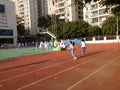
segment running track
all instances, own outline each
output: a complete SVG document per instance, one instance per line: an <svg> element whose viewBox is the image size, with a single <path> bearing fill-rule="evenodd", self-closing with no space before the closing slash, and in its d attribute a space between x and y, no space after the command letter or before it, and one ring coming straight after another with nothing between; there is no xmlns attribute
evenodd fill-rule
<svg viewBox="0 0 120 90"><path fill-rule="evenodd" d="M53 52L41 54L32 55L14 58L13 58L3 61L0 62L0 90L120 90L120 51L119 47L120 45L115 43L111 43L113 44L97 44L87 45L87 51L85 56L83 57L80 56L81 52L80 48L77 45L75 52L78 58L77 60L73 60L68 50L63 51Z"/></svg>

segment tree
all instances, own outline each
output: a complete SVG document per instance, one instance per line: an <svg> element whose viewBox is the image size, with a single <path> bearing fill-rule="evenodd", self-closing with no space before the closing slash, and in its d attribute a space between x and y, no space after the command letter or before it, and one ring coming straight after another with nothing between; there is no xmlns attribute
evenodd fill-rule
<svg viewBox="0 0 120 90"><path fill-rule="evenodd" d="M112 14L114 14L116 16L120 16L120 6L118 7L116 7L112 8Z"/></svg>
<svg viewBox="0 0 120 90"><path fill-rule="evenodd" d="M64 33L62 32L63 24L65 23L60 22L62 23L58 23L57 26L57 36L55 37L59 38L64 37Z"/></svg>
<svg viewBox="0 0 120 90"><path fill-rule="evenodd" d="M118 0L94 0L95 2L98 1L100 1L101 4L109 6L114 6L115 5L120 6L120 1ZM82 0L85 4L87 3L91 3L89 2L94 1L92 0ZM77 2L79 0L74 0Z"/></svg>
<svg viewBox="0 0 120 90"><path fill-rule="evenodd" d="M113 35L111 34L116 35L116 18L112 16L113 17L109 17L103 22L102 26L103 34L106 35Z"/></svg>
<svg viewBox="0 0 120 90"><path fill-rule="evenodd" d="M25 29L23 24L19 24L18 23L17 28L18 35L23 36L25 35Z"/></svg>
<svg viewBox="0 0 120 90"><path fill-rule="evenodd" d="M19 38L20 37L25 35L25 28L23 23L20 23L24 20L21 18L17 15L16 14L16 18L17 22L16 21L17 25L17 30Z"/></svg>
<svg viewBox="0 0 120 90"><path fill-rule="evenodd" d="M40 27L47 28L50 24L51 26L51 18L48 14L47 16L42 16L38 18L38 27Z"/></svg>
<svg viewBox="0 0 120 90"><path fill-rule="evenodd" d="M115 16L116 18L116 20L117 24L116 22L117 27L116 25L117 29L117 34L119 33L119 27L118 23L119 23L120 9L120 0L95 0L94 1L96 1L94 2L99 1L100 4L104 5L108 8L112 7L112 12ZM114 30L110 30L112 29L107 27L105 30L106 25L105 27L103 27L105 31L104 30L104 34L110 34L114 33L112 34L116 33L114 31L116 30L114 27ZM90 3L92 1L93 1L93 0L82 0L84 3L85 4ZM114 25L110 26L113 27L113 26ZM111 32L108 31L109 29L110 31ZM74 0L76 1L78 0ZM113 9L113 7L114 7L114 8ZM107 24L107 21L106 22ZM108 24L109 24L109 23L108 22ZM108 29L108 30L107 31L107 29Z"/></svg>
<svg viewBox="0 0 120 90"><path fill-rule="evenodd" d="M99 3L108 7L110 7L115 6L116 10L115 12L117 12L119 10L120 12L120 0L81 0L84 4L84 5L91 2L92 1L96 1L94 2L101 1ZM78 2L80 0L75 0L73 1Z"/></svg>
<svg viewBox="0 0 120 90"><path fill-rule="evenodd" d="M61 22L59 19L59 16L57 15L45 15L47 16L42 16L38 18L38 27L48 28L50 25Z"/></svg>
<svg viewBox="0 0 120 90"><path fill-rule="evenodd" d="M120 15L120 6L112 8L112 10L111 10L114 15L116 18L116 25L117 23L116 28L117 26L116 31L117 31L116 34L119 35L120 30L119 29L119 25L120 17L119 19Z"/></svg>
<svg viewBox="0 0 120 90"><path fill-rule="evenodd" d="M82 20L78 20L76 21L69 22L59 23L57 25L57 30L60 32L57 32L57 37L61 39L71 38L75 38L84 37L88 35L88 30L89 24L86 22ZM52 28L50 25L49 30L50 31L53 33L55 32L51 30L53 29Z"/></svg>
<svg viewBox="0 0 120 90"><path fill-rule="evenodd" d="M102 35L102 29L98 26L89 26L89 30L88 33L89 31L89 36L95 36Z"/></svg>

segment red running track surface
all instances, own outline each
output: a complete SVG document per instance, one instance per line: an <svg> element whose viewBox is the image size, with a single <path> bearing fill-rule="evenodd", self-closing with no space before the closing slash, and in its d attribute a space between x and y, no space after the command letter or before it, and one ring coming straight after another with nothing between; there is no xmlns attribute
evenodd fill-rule
<svg viewBox="0 0 120 90"><path fill-rule="evenodd" d="M117 43L112 43L110 44L88 44L87 47L86 55L85 56L81 56L81 49L79 45L76 46L75 52L77 56L78 60L74 60L70 54L69 50L61 51L57 51L48 53L33 55L26 56L15 58L0 62L0 90L119 90L120 88L120 45Z"/></svg>

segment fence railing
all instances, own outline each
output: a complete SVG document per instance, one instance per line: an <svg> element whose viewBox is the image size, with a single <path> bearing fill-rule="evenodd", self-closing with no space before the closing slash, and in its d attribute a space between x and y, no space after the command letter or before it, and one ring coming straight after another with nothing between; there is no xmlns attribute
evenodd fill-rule
<svg viewBox="0 0 120 90"><path fill-rule="evenodd" d="M116 35L109 35L105 36L95 36L94 37L92 36L86 37L86 41L90 41L94 39L92 38L95 38L95 40L104 40L104 39L106 36L106 40L115 40L116 39Z"/></svg>
<svg viewBox="0 0 120 90"><path fill-rule="evenodd" d="M55 39L56 39L56 37L53 33L49 31L44 29L45 28L40 28L39 26L39 30L41 34L47 33L49 35Z"/></svg>
<svg viewBox="0 0 120 90"><path fill-rule="evenodd" d="M87 43L111 43L116 42L116 43L120 41L120 37L118 36L113 35L109 36L105 36L93 37L85 37L86 44ZM70 41L76 42L74 43L77 44L81 43L81 39L66 39L68 40L63 40L64 43L68 43Z"/></svg>

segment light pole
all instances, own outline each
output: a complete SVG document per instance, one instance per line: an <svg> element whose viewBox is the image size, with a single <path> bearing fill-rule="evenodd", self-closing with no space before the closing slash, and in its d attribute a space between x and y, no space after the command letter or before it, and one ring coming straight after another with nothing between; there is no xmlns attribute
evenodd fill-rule
<svg viewBox="0 0 120 90"><path fill-rule="evenodd" d="M117 37L118 35L118 29L119 31L118 24L118 14L116 18L117 18Z"/></svg>
<svg viewBox="0 0 120 90"><path fill-rule="evenodd" d="M117 22L117 30L116 34L117 32L117 38L119 44L119 32L118 21L118 15L116 16Z"/></svg>

